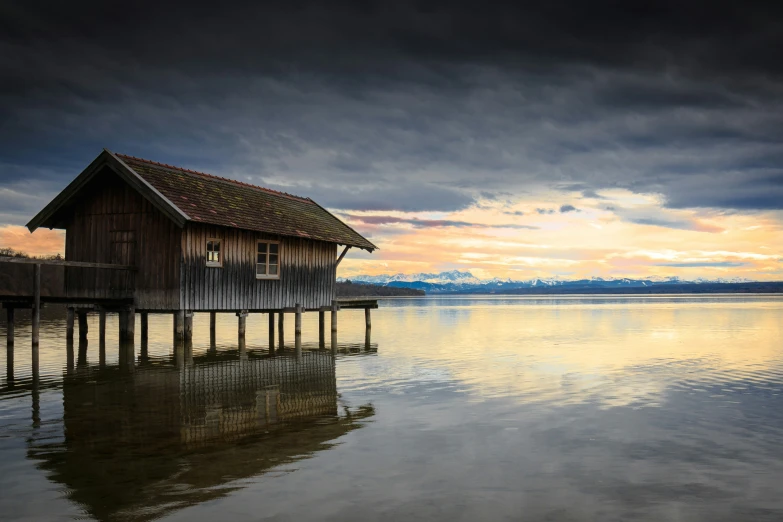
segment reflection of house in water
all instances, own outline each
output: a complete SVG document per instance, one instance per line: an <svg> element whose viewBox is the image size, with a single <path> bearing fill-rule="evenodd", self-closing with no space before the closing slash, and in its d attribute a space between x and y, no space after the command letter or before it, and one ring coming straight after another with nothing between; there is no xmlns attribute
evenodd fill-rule
<svg viewBox="0 0 783 522"><path fill-rule="evenodd" d="M352 410L338 407L334 358L329 352L308 352L299 360L283 357L249 358L224 362L203 363L199 361L181 368L152 365L126 373L117 368L83 368L65 378L63 385L65 441L52 443L52 432L31 439L29 457L41 461L40 467L49 472L49 478L66 486L70 497L98 519L152 519L171 511L222 496L241 485L236 481L266 472L280 465L312 456L317 451L329 449L339 437L362 425L361 420L374 414L371 405Z"/></svg>

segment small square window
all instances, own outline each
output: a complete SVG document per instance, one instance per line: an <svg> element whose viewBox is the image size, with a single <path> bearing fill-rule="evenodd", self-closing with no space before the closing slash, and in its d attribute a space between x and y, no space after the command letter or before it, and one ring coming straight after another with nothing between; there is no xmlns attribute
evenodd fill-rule
<svg viewBox="0 0 783 522"><path fill-rule="evenodd" d="M222 267L221 243L221 239L208 239L206 246L206 265L213 267Z"/></svg>
<svg viewBox="0 0 783 522"><path fill-rule="evenodd" d="M279 279L280 275L279 258L279 242L259 241L257 248L256 277L259 279Z"/></svg>

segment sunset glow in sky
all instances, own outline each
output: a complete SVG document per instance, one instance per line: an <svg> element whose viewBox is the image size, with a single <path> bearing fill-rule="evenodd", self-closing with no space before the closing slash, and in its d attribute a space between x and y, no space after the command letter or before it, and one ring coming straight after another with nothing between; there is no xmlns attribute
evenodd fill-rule
<svg viewBox="0 0 783 522"><path fill-rule="evenodd" d="M752 3L734 7L679 2L652 8L596 2L557 2L524 7L486 2L475 4L400 2L364 5L237 4L218 12L134 2L120 19L102 2L89 6L90 18L59 2L0 7L8 29L0 37L3 85L0 125L0 245L40 255L63 252L61 231L28 232L22 226L101 152L101 148L246 181L315 199L381 247L373 254L351 251L340 266L339 276L468 270L478 277L511 279L665 276L783 280L783 68L776 50L783 47L779 7Z"/></svg>

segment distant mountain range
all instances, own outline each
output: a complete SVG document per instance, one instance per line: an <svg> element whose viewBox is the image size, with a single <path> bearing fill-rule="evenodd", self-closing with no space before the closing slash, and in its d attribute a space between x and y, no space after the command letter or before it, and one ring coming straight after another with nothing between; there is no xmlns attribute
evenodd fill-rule
<svg viewBox="0 0 783 522"><path fill-rule="evenodd" d="M712 279L700 278L688 280L677 277L660 278L654 277L642 279L614 278L606 279L597 277L577 280L545 279L516 280L495 278L489 279L479 279L468 271L453 270L439 273L400 274L371 276L362 275L339 279L376 285L423 290L429 294L453 293L584 293L593 290L601 293L610 292L626 293L631 289L636 288L647 293L655 286L666 292L674 287L697 285L705 285L711 288L718 288L728 285L734 286L741 283L749 284L739 286L750 288L757 284L748 279L736 278L724 278Z"/></svg>

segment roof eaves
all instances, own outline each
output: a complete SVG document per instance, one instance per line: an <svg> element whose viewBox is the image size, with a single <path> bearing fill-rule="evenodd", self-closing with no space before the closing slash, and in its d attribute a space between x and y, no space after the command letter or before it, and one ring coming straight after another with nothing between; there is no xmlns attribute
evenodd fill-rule
<svg viewBox="0 0 783 522"><path fill-rule="evenodd" d="M308 199L334 219L340 223L353 232L372 247L363 246L359 245L349 245L354 247L366 250L371 253L379 248L371 242L358 232L326 209L315 201L310 198L306 198Z"/></svg>

